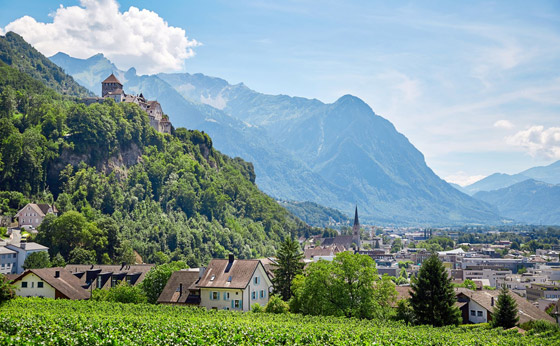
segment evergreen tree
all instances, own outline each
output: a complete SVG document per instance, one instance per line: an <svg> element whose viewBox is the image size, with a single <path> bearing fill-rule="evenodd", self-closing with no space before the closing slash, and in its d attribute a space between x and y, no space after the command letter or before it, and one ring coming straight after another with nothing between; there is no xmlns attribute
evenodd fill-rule
<svg viewBox="0 0 560 346"><path fill-rule="evenodd" d="M302 260L304 256L300 249L297 241L291 238L287 238L281 245L276 255L278 263L278 267L274 271L274 277L272 280L275 293L281 296L283 300L287 301L291 298L292 294L291 288L293 279L299 274L303 273L304 264Z"/></svg>
<svg viewBox="0 0 560 346"><path fill-rule="evenodd" d="M435 253L425 261L420 269L417 279L413 280L410 302L414 311L418 323L423 324L430 324L434 326L453 325L458 325L461 320L461 314L459 309L455 306L456 298L453 286L445 268Z"/></svg>
<svg viewBox="0 0 560 346"><path fill-rule="evenodd" d="M492 327L503 327L504 329L508 329L514 327L518 323L519 319L517 312L517 304L513 297L510 296L507 288L503 287L501 290L492 315Z"/></svg>

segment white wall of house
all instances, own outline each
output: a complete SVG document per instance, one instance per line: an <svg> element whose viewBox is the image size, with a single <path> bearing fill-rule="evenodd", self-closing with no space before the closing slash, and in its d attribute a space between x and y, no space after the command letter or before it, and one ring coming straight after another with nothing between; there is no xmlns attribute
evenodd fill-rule
<svg viewBox="0 0 560 346"><path fill-rule="evenodd" d="M472 323L484 323L488 322L487 315L487 310L474 301L470 300L469 305L468 303L469 313L469 321ZM474 312L474 317L473 314L473 310Z"/></svg>
<svg viewBox="0 0 560 346"><path fill-rule="evenodd" d="M262 265L258 265L255 271L247 288L248 298L249 296L248 306L245 306L245 311L250 310L251 305L257 303L262 306L266 305L269 300L269 296L270 288L272 285Z"/></svg>
<svg viewBox="0 0 560 346"><path fill-rule="evenodd" d="M4 247L0 247L0 274L9 274L16 273L17 267L17 253Z"/></svg>
<svg viewBox="0 0 560 346"><path fill-rule="evenodd" d="M201 300L200 305L209 309L228 310L242 310L244 297L243 293L245 291L241 289L213 288L201 288Z"/></svg>
<svg viewBox="0 0 560 346"><path fill-rule="evenodd" d="M55 298L55 289L36 275L32 273L29 273L23 278L15 283L15 292L17 296L28 297L38 297Z"/></svg>

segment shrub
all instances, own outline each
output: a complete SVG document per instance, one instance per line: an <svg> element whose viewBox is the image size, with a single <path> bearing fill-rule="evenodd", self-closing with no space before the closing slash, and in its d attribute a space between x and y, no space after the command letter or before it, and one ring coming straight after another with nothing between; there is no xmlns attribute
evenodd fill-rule
<svg viewBox="0 0 560 346"><path fill-rule="evenodd" d="M287 313L289 312L289 308L288 303L284 302L279 296L272 295L270 299L265 308L265 312L270 313Z"/></svg>
<svg viewBox="0 0 560 346"><path fill-rule="evenodd" d="M258 303L254 303L251 307L251 312L256 313L261 313L265 311L264 307L263 307L259 304Z"/></svg>
<svg viewBox="0 0 560 346"><path fill-rule="evenodd" d="M531 320L533 321L526 322L520 325L520 328L527 330L529 335L533 335L538 334L541 336L551 336L555 334L560 334L560 326L548 321L544 320Z"/></svg>

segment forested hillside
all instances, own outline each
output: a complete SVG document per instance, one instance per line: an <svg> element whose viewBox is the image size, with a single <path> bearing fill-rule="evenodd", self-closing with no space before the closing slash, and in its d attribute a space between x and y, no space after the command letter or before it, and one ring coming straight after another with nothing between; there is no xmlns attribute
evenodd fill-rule
<svg viewBox="0 0 560 346"><path fill-rule="evenodd" d="M0 60L9 65L27 74L40 81L45 85L64 95L85 96L93 96L92 93L82 86L75 82L73 78L65 73L64 70L52 62L37 51L17 34L9 31L4 37L0 36Z"/></svg>
<svg viewBox="0 0 560 346"><path fill-rule="evenodd" d="M222 257L231 252L242 258L273 255L276 245L286 237L312 231L304 223L290 214L256 187L253 165L238 158L232 159L216 151L209 136L203 133L179 128L171 135L158 134L149 124L147 114L134 104L115 104L112 100L86 107L67 96L60 95L26 73L0 62L0 192L2 213L13 213L27 201L54 202L63 215L56 218L48 216L39 229L37 240L51 248L51 257L60 252L69 262L133 262L133 249L146 261L186 260L190 266L201 265L213 257ZM40 54L33 50L28 56Z"/></svg>

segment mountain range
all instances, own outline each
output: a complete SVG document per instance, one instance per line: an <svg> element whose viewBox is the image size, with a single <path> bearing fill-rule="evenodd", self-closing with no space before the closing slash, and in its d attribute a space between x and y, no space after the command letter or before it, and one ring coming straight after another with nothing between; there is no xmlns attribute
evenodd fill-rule
<svg viewBox="0 0 560 346"><path fill-rule="evenodd" d="M526 180L532 179L550 184L560 184L560 160L546 166L540 166L531 168L516 174L511 175L502 173L495 173L468 186L462 187L462 191L467 193L473 195L480 191L490 191L504 188Z"/></svg>
<svg viewBox="0 0 560 346"><path fill-rule="evenodd" d="M237 156L254 163L257 185L264 191L277 199L314 202L349 213L358 203L362 219L368 222L377 222L386 224L417 225L483 224L500 222L496 208L460 192L438 177L426 164L423 156L389 121L378 115L358 97L346 95L331 104L312 99L282 95L266 95L252 90L243 84L231 85L222 79L198 74L181 73L138 76L135 70L121 71L100 53L88 59L75 59L61 52L49 58L92 92L99 92L101 81L113 72L124 84L125 93L142 93L146 98L158 100L174 125L205 131L212 137L215 147L229 156Z"/></svg>

